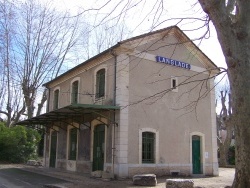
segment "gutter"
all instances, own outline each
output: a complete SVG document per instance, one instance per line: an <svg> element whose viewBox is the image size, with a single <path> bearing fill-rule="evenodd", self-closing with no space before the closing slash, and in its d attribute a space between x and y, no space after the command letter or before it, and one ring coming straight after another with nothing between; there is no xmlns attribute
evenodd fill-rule
<svg viewBox="0 0 250 188"><path fill-rule="evenodd" d="M45 163L44 164L46 168L47 162L47 152L46 150L47 146L46 148L48 140L46 139L48 139L47 135L47 133L48 135L47 130L44 135L44 143L45 141L44 146L44 159ZM50 99L51 89L47 87L45 88L48 90L47 95L48 95L47 100L47 102L46 113L50 112L49 111ZM46 125L46 129L49 129L47 127Z"/></svg>
<svg viewBox="0 0 250 188"><path fill-rule="evenodd" d="M120 46L121 44L121 42L118 42L117 44L100 53L83 62L69 70L65 72L53 79L43 84L43 86L47 87L48 85L54 81L59 79L66 75L67 74L79 68L80 67L89 63L95 59L101 57L103 55L108 54L106 53L111 53L113 56L112 52L113 54L112 50Z"/></svg>
<svg viewBox="0 0 250 188"><path fill-rule="evenodd" d="M116 78L117 74L117 56L115 52L114 52L112 48L110 51L111 54L114 58L114 75L113 92L113 106L116 106L116 86L117 82ZM115 122L116 122L116 112L114 109L113 114L113 123L114 121L113 129L113 133L112 150L112 172L113 176L115 174L114 172L114 168L115 152L115 137L116 129L115 131L116 126L117 126Z"/></svg>

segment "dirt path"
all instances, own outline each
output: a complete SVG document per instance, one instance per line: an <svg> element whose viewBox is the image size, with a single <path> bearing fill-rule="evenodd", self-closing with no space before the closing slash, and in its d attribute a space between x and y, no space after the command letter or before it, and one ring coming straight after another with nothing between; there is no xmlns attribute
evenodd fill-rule
<svg viewBox="0 0 250 188"><path fill-rule="evenodd" d="M187 179L192 179L194 181L194 185L195 187L204 188L223 188L227 186L231 186L233 182L234 176L234 172L235 172L233 168L220 168L219 171L219 175L218 177L214 177L194 178L189 178ZM139 187L132 184L132 180L125 180L119 181L119 180L107 182L105 182L102 180L91 179L93 180L78 182L80 183L74 185L70 185L70 188L78 188L87 187L96 188L100 187L111 188L137 188ZM156 187L159 188L165 188L166 186L166 179L170 177L160 177L158 178L157 179L158 183ZM147 188L144 186L140 186L140 188Z"/></svg>
<svg viewBox="0 0 250 188"><path fill-rule="evenodd" d="M219 171L219 176L217 177L212 177L193 179L195 186L198 186L208 188L224 188L226 186L231 186L233 182L234 178L235 170L234 168L220 168Z"/></svg>
<svg viewBox="0 0 250 188"><path fill-rule="evenodd" d="M119 180L106 181L101 179L95 179L90 177L89 174L83 174L55 169L39 167L34 167L23 165L1 165L0 163L0 168L21 168L25 170L31 171L36 173L45 174L52 177L55 177L70 181L70 183L63 184L57 185L58 187L75 188L112 188L138 188L138 186L134 186L131 179ZM235 172L233 168L219 168L219 177L211 177L197 178L191 177L187 179L193 179L195 187L204 188L223 188L232 185L234 177L234 172ZM157 184L156 188L165 188L166 184L166 179L171 177L157 177L158 184ZM148 188L144 186L140 186L140 188Z"/></svg>

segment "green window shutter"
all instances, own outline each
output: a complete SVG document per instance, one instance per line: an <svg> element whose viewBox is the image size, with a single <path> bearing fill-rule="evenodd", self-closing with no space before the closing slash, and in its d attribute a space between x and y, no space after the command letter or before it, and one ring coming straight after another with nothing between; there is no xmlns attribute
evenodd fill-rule
<svg viewBox="0 0 250 188"><path fill-rule="evenodd" d="M102 69L98 71L96 75L96 98L104 97L105 95L105 69Z"/></svg>
<svg viewBox="0 0 250 188"><path fill-rule="evenodd" d="M53 108L54 110L58 109L59 97L59 90L58 89L54 91L54 101Z"/></svg>
<svg viewBox="0 0 250 188"><path fill-rule="evenodd" d="M70 133L69 144L69 160L76 160L77 146L77 128L72 128L74 129L70 129Z"/></svg>
<svg viewBox="0 0 250 188"><path fill-rule="evenodd" d="M155 146L155 134L150 132L143 132L142 135L142 163L154 163L155 159L154 160L155 153L154 155L155 149L154 150Z"/></svg>
<svg viewBox="0 0 250 188"><path fill-rule="evenodd" d="M73 82L72 86L71 101L72 104L78 103L78 87L79 83L80 82L76 81L74 82Z"/></svg>

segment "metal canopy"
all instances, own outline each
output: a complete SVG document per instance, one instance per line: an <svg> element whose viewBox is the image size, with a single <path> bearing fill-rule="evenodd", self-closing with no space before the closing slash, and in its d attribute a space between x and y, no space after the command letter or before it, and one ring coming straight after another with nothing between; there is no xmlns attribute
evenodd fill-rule
<svg viewBox="0 0 250 188"><path fill-rule="evenodd" d="M98 114L104 117L106 117L101 113L104 112L108 112L116 110L118 110L121 108L118 106L100 105L92 104L71 104L73 105L66 106L62 108L52 111L43 114L26 120L21 121L16 123L16 125L30 125L28 126L34 125L38 125L51 126L52 123L57 122L63 122L63 121L71 118L76 119L81 119L87 114ZM108 117L105 118L109 119Z"/></svg>

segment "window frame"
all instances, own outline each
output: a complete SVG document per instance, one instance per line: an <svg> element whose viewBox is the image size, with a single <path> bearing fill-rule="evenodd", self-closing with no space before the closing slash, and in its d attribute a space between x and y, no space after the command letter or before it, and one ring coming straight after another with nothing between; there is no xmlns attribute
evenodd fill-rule
<svg viewBox="0 0 250 188"><path fill-rule="evenodd" d="M159 162L159 131L155 129L151 128L140 128L139 131L139 164L147 165L158 164ZM150 132L155 134L154 151L154 163L143 163L142 160L142 133L144 132Z"/></svg>
<svg viewBox="0 0 250 188"><path fill-rule="evenodd" d="M59 96L60 90L61 89L57 88L53 91L53 110L55 110L59 109Z"/></svg>
<svg viewBox="0 0 250 188"><path fill-rule="evenodd" d="M77 77L73 79L70 84L70 102L71 104L75 104L79 103L79 99L80 87L80 77ZM75 88L74 90L74 85L75 83L79 83L77 85L77 92L74 92Z"/></svg>
<svg viewBox="0 0 250 188"><path fill-rule="evenodd" d="M96 79L95 90L95 97L96 99L105 98L105 94L106 90L105 92L106 78L106 69L104 68L102 68L98 70L95 75Z"/></svg>
<svg viewBox="0 0 250 188"><path fill-rule="evenodd" d="M155 133L146 131L147 132L142 132L142 163L150 164L155 163Z"/></svg>
<svg viewBox="0 0 250 188"><path fill-rule="evenodd" d="M93 89L94 93L94 101L96 102L106 99L107 95L107 77L108 69L106 64L102 64L98 66L94 71L93 79L94 79ZM100 97L97 94L98 90L97 89L97 75L98 71L102 70L100 69L104 69L105 71L105 75L104 79L105 77L104 86L104 96Z"/></svg>
<svg viewBox="0 0 250 188"><path fill-rule="evenodd" d="M178 92L178 78L173 76L171 78L171 88L173 92Z"/></svg>

